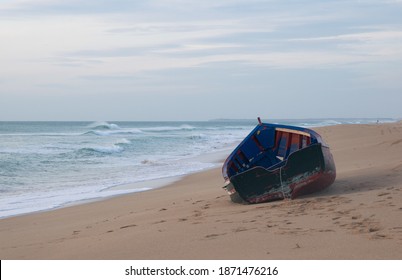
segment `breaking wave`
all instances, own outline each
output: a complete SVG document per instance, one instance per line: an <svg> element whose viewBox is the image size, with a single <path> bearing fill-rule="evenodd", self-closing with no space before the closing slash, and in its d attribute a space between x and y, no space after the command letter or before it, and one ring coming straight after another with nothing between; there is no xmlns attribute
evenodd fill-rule
<svg viewBox="0 0 402 280"><path fill-rule="evenodd" d="M116 124L105 122L95 122L87 126L90 128L99 130L100 129L109 130L113 130L122 129Z"/></svg>
<svg viewBox="0 0 402 280"><path fill-rule="evenodd" d="M166 126L152 127L144 128L140 129L143 131L152 132L161 132L174 131L193 130L197 128L195 127L190 125L184 124L185 125L175 126Z"/></svg>
<svg viewBox="0 0 402 280"><path fill-rule="evenodd" d="M131 141L125 138L123 138L119 140L115 145L126 144L131 144Z"/></svg>
<svg viewBox="0 0 402 280"><path fill-rule="evenodd" d="M107 131L103 130L91 130L84 133L81 135L93 135L100 136L119 135L133 135L143 133L140 129L131 128L133 129L129 129L111 130Z"/></svg>
<svg viewBox="0 0 402 280"><path fill-rule="evenodd" d="M172 132L178 132L182 131L184 132L189 131L189 132L198 130L200 128L190 125L186 124L175 126L160 126L140 127L122 128L116 124L104 122L95 122L88 126L91 129L81 135L87 135L106 136L119 134L124 135L147 134L151 134L155 133L156 134ZM215 130L215 128L203 128L203 130Z"/></svg>
<svg viewBox="0 0 402 280"><path fill-rule="evenodd" d="M106 146L90 147L82 148L78 150L78 154L81 155L86 155L103 154L107 154L120 153L125 150L124 149L123 147L117 145L114 145L110 146Z"/></svg>

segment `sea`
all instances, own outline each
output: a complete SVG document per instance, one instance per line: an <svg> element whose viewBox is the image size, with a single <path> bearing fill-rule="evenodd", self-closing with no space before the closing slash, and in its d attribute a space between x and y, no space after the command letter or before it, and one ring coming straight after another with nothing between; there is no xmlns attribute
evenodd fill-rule
<svg viewBox="0 0 402 280"><path fill-rule="evenodd" d="M257 124L257 120L230 120L220 119L216 120L197 122L192 121L130 122L113 121L83 122L0 122L0 218L53 209L84 202L130 193L140 192L163 186L185 175L220 166L223 160ZM340 124L363 124L381 122L394 122L398 120L389 119L300 119L298 120L272 120L268 122L308 127L326 126Z"/></svg>

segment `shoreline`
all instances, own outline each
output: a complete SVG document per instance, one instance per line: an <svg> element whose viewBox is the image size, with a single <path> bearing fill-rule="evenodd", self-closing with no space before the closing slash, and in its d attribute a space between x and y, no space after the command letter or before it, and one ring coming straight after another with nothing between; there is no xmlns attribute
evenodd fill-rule
<svg viewBox="0 0 402 280"><path fill-rule="evenodd" d="M111 186L99 191L99 197L85 198L73 201L68 201L56 206L34 211L21 213L0 217L0 221L4 219L39 213L56 210L68 207L105 200L116 197L128 195L134 195L138 193L151 191L155 189L163 188L181 180L185 177L194 174L203 172L211 169L218 168L217 166L221 166L226 158L237 144L230 147L231 148L222 149L203 155L199 155L192 158L204 163L208 163L212 166L203 169L185 174L172 176L129 183L114 185L116 186ZM116 193L103 196L101 194L109 191L118 192Z"/></svg>
<svg viewBox="0 0 402 280"><path fill-rule="evenodd" d="M86 181L81 184L75 184L71 191L66 188L56 188L51 193L46 191L46 182L39 186L32 184L39 191L34 195L26 193L21 196L3 196L2 201L3 207L0 212L0 220L5 218L46 211L50 211L61 208L73 205L77 205L94 201L102 200L117 196L140 192L165 186L178 180L183 176L216 167L216 164L222 165L223 161L230 153L240 141L234 142L228 147L218 149L210 153L194 155L186 160L182 159L182 163L190 162L201 163L200 169L190 170L184 166L183 170L170 174L166 174L162 171L164 178L158 178L158 171L153 173L142 181L136 182L129 182L136 178L141 179L136 177L131 179L130 174L124 177L119 177L116 181L104 185L96 183L89 186ZM106 124L111 127L118 126L115 124ZM40 192L42 185L45 191ZM57 178L53 182L58 183ZM64 173L61 170L59 174Z"/></svg>
<svg viewBox="0 0 402 280"><path fill-rule="evenodd" d="M402 123L366 125L343 125L315 128L332 149L337 169L337 179L333 185L321 192L295 199L261 204L247 205L234 204L222 188L224 182L219 167L185 176L178 181L160 188L138 193L126 194L98 201L60 208L54 210L0 219L0 259L7 259L402 259L402 161L399 157L402 151Z"/></svg>
<svg viewBox="0 0 402 280"><path fill-rule="evenodd" d="M134 195L145 192L151 192L158 189L168 187L182 180L186 177L191 176L198 173L203 173L208 171L212 169L222 169L219 167L211 167L199 171L183 175L180 175L157 179L155 179L137 182L113 186L101 191L101 192L109 190L123 190L132 190L118 194L114 194L103 197L100 197L78 200L64 203L64 204L51 208L18 214L2 217L0 217L0 220L18 217L28 215L33 215L50 211L56 211L61 209L83 205L93 203L99 202L123 196Z"/></svg>

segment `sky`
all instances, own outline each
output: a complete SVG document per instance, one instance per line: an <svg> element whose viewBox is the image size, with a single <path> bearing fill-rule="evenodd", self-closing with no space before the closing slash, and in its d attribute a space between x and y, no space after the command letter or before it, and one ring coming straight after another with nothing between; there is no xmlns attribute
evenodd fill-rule
<svg viewBox="0 0 402 280"><path fill-rule="evenodd" d="M200 1L168 0L88 0L84 1L72 0L0 0L0 121L17 120L115 120L145 121L150 120L205 120L219 118L255 118L261 115L265 120L283 118L402 118L402 0L351 0L343 1L293 0L206 0Z"/></svg>

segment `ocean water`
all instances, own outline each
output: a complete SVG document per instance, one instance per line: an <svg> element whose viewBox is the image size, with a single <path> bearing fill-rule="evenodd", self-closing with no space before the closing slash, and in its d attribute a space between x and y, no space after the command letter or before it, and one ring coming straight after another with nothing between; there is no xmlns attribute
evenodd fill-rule
<svg viewBox="0 0 402 280"><path fill-rule="evenodd" d="M231 151L257 124L257 120L217 120L201 122L0 122L0 218L56 208L82 201L107 197L132 192L145 191L157 186L148 183L158 179L171 178L196 172L220 165L216 160L215 154L228 155ZM347 119L323 120L305 119L307 120L270 120L274 122L310 127L331 125L345 123L375 123L378 119ZM381 118L380 122L391 122L396 120ZM118 187L136 182L131 188Z"/></svg>

